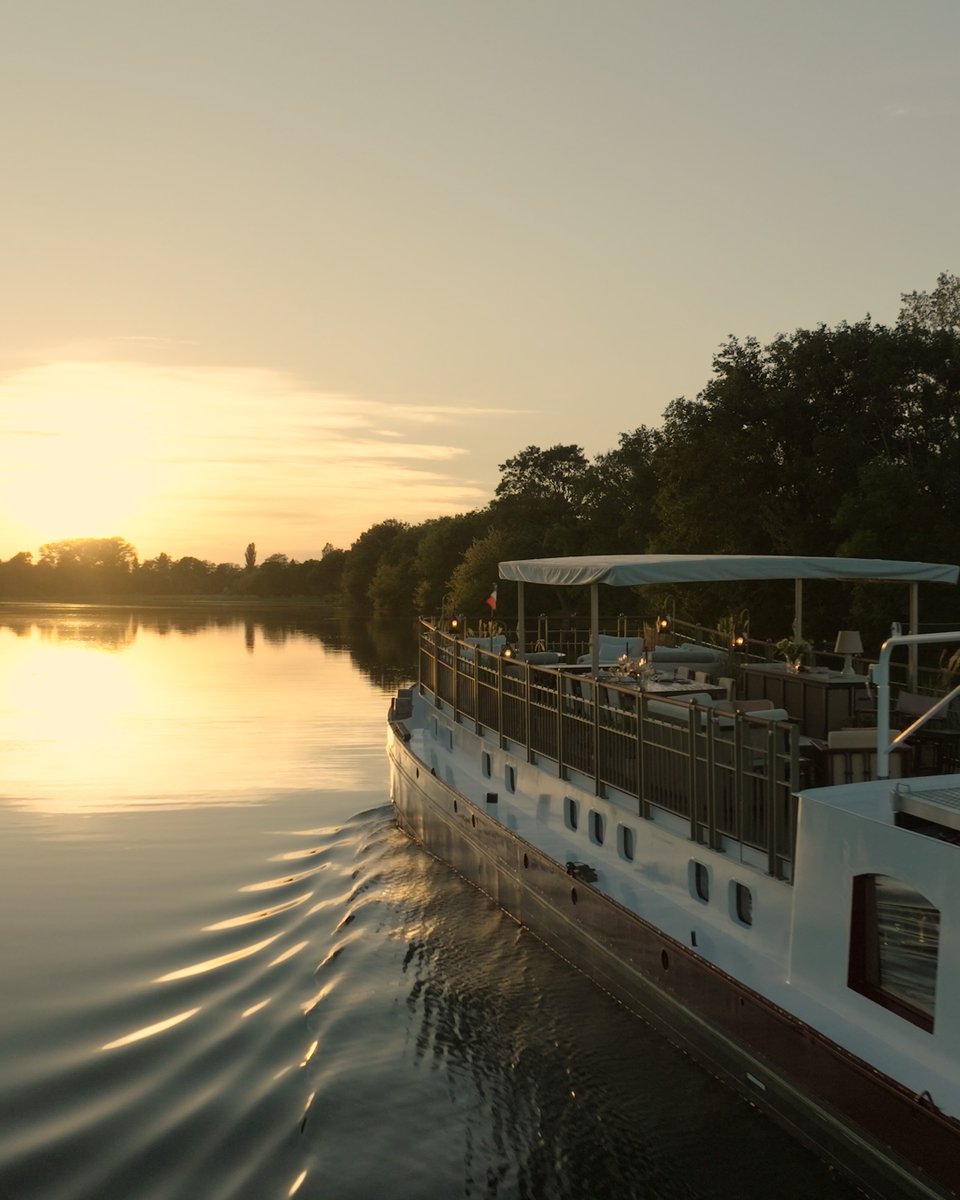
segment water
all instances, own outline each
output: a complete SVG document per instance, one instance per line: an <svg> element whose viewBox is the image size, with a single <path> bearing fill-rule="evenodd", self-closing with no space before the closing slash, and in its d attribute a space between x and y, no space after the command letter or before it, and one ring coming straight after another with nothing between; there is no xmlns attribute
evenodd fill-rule
<svg viewBox="0 0 960 1200"><path fill-rule="evenodd" d="M0 606L0 1196L5 1200L140 1200L311 1197L325 1200L523 1198L844 1198L854 1194L808 1154L550 953L479 893L396 831L387 802L384 717L390 694L414 667L409 631L350 629L291 616Z"/></svg>

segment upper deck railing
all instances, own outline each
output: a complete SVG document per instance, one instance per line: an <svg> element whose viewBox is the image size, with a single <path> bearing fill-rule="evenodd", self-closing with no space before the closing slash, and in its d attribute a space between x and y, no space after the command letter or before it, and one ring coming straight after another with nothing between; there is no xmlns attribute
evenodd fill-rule
<svg viewBox="0 0 960 1200"><path fill-rule="evenodd" d="M529 761L555 767L559 778L582 777L592 782L597 794L633 798L640 816L650 817L655 808L675 814L688 823L691 840L714 848L751 847L764 857L768 874L791 879L796 827L796 794L800 781L799 730L793 722L762 720L743 713L720 714L703 704L677 702L568 670L513 660L464 642L424 621L420 627L419 683L439 707L446 704L456 721L471 724L478 733L493 733L504 747L523 751Z"/></svg>

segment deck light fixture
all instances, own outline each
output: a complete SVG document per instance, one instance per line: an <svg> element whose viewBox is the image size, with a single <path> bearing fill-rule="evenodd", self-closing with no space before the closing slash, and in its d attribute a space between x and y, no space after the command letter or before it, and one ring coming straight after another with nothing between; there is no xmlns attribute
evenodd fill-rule
<svg viewBox="0 0 960 1200"><path fill-rule="evenodd" d="M746 651L747 637L745 633L741 632L734 632L731 639L731 650L736 653L743 653Z"/></svg>
<svg viewBox="0 0 960 1200"><path fill-rule="evenodd" d="M855 673L852 661L853 654L863 654L863 646L860 632L855 630L839 630L833 652L845 655L844 664L841 674L845 677L852 677Z"/></svg>

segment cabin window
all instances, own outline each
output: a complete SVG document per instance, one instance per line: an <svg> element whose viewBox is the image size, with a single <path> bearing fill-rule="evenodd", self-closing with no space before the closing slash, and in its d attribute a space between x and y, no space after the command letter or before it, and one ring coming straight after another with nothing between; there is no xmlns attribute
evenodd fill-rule
<svg viewBox="0 0 960 1200"><path fill-rule="evenodd" d="M602 845L604 841L605 831L605 818L603 814L597 811L591 809L590 814L590 840L597 845Z"/></svg>
<svg viewBox="0 0 960 1200"><path fill-rule="evenodd" d="M564 818L566 826L573 831L578 830L579 818L579 802L571 797L564 797Z"/></svg>
<svg viewBox="0 0 960 1200"><path fill-rule="evenodd" d="M922 893L890 876L875 874L856 876L853 881L848 987L928 1031L933 1031L939 943L939 911Z"/></svg>
<svg viewBox="0 0 960 1200"><path fill-rule="evenodd" d="M618 847L621 857L628 861L633 861L635 857L635 833L632 828L622 825L618 825Z"/></svg>
<svg viewBox="0 0 960 1200"><path fill-rule="evenodd" d="M708 903L710 895L710 878L708 869L706 865L695 860L690 860L690 889L693 896L704 903Z"/></svg>
<svg viewBox="0 0 960 1200"><path fill-rule="evenodd" d="M750 888L736 881L733 885L733 905L735 918L741 925L750 926L753 922L753 897Z"/></svg>
<svg viewBox="0 0 960 1200"><path fill-rule="evenodd" d="M508 792L514 793L516 789L516 769L513 765L508 765L505 770L505 782Z"/></svg>
<svg viewBox="0 0 960 1200"><path fill-rule="evenodd" d="M454 736L453 729L450 728L445 731L447 748L452 753L454 746Z"/></svg>
<svg viewBox="0 0 960 1200"><path fill-rule="evenodd" d="M485 778L491 778L492 770L491 756L489 752L484 751L482 754L482 773Z"/></svg>

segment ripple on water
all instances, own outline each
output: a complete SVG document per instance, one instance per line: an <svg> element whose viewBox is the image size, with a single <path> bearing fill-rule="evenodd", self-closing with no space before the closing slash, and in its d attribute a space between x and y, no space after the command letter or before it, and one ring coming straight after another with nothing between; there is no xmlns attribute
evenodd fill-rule
<svg viewBox="0 0 960 1200"><path fill-rule="evenodd" d="M164 943L163 965L76 1013L75 1032L13 1089L0 1126L0 1193L22 1200L164 1200L181 1195L213 1200L269 1200L274 1197L417 1200L427 1196L543 1200L591 1197L704 1200L735 1194L743 1200L849 1194L799 1149L542 946L488 900L398 832L383 807L329 829L294 830L264 854L262 877L234 880L172 953ZM311 866L278 877L269 865L295 851L307 832ZM271 903L251 911L250 895L269 894Z"/></svg>
<svg viewBox="0 0 960 1200"><path fill-rule="evenodd" d="M300 1157L300 1129L307 1107L302 1072L320 1047L303 1014L319 1001L313 967L326 976L321 996L329 996L338 983L330 971L349 943L331 936L349 896L357 840L371 823L383 823L382 812L343 829L311 831L315 839L326 834L330 844L312 846L310 854L327 858L322 876L317 867L276 880L243 882L234 890L238 898L253 891L301 888L300 893L255 911L243 910L200 927L180 945L181 965L133 982L122 994L92 997L89 1006L73 1013L77 1035L65 1038L6 1092L0 1129L0 1193L53 1200L101 1195L235 1195L245 1176L263 1175L283 1145ZM301 890L305 879L330 888L322 906L334 910L328 922L307 919L306 909L317 892ZM270 933L251 942L250 930L265 922ZM284 1175L288 1185L296 1175L292 1162ZM268 1191L278 1195L275 1178ZM206 956L192 956L201 945Z"/></svg>

